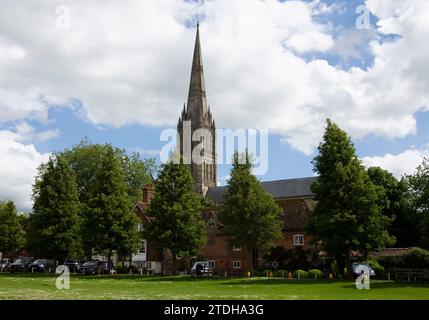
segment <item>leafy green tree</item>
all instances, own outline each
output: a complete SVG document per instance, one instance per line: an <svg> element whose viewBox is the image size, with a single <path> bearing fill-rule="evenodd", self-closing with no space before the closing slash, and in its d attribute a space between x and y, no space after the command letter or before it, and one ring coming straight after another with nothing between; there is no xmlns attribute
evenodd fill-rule
<svg viewBox="0 0 429 320"><path fill-rule="evenodd" d="M429 158L424 158L422 164L419 166L414 174L407 177L407 178L412 196L412 200L414 208L416 209L417 213L420 218L420 227L415 230L416 233L420 228L421 234L421 239L420 244L426 248L429 248Z"/></svg>
<svg viewBox="0 0 429 320"><path fill-rule="evenodd" d="M317 204L313 213L310 217L306 232L312 235L314 243L321 243L325 251L334 256L341 271L346 267L351 273L350 255L352 250L358 251L366 256L372 249L393 243L393 238L389 235L387 229L392 220L382 214L380 207L380 198L383 194L383 190L372 183L365 169L358 158L354 147L350 139L345 132L328 119L327 126L323 139L318 148L319 153L313 160L314 170L319 176L317 180L312 186Z"/></svg>
<svg viewBox="0 0 429 320"><path fill-rule="evenodd" d="M76 257L80 255L80 243L79 230L81 221L79 214L81 208L79 204L75 173L70 168L66 158L56 155L51 157L47 163L40 166L38 175L33 190L33 197L34 201L33 212L30 217L28 229L28 244L31 251L34 255L60 260L69 257Z"/></svg>
<svg viewBox="0 0 429 320"><path fill-rule="evenodd" d="M15 207L14 203L11 201L1 201L0 204L0 252L4 253L10 251L16 251L22 248L25 242L24 233L23 229L20 223L20 219Z"/></svg>
<svg viewBox="0 0 429 320"><path fill-rule="evenodd" d="M173 268L173 273L176 274L177 270L177 265L176 261L177 255L195 255L199 253L207 240L205 225L201 215L203 198L192 191L194 183L188 167L180 161L176 164L171 161L162 165L155 186L155 196L151 202L147 214L156 218L148 225L145 231L145 236L152 241L155 246L161 249L168 249L172 252Z"/></svg>
<svg viewBox="0 0 429 320"><path fill-rule="evenodd" d="M101 157L99 166L94 173L94 184L92 192L87 194L88 199L85 208L87 213L83 229L85 242L96 252L107 256L110 264L113 251L120 252L132 252L138 248L140 238L137 229L138 219L131 211L127 187L121 174L120 163L115 154L115 150L111 146L107 146L105 154Z"/></svg>
<svg viewBox="0 0 429 320"><path fill-rule="evenodd" d="M233 159L233 167L231 173L231 177L228 181L228 187L225 197L224 206L220 213L220 219L225 226L223 232L226 236L228 241L231 246L240 246L249 250L252 254L253 268L258 267L258 252L268 249L273 240L279 239L282 235L281 231L282 225L280 218L281 209L274 201L271 195L265 191L260 183L252 173L252 165L247 152L241 155L236 152Z"/></svg>
<svg viewBox="0 0 429 320"><path fill-rule="evenodd" d="M94 192L96 182L95 173L100 168L101 160L112 146L108 144L93 144L88 139L84 139L70 150L65 150L63 154L69 162L76 175L79 194L79 199L81 203L86 204L88 200L88 196ZM156 170L155 159L142 160L137 152L128 156L123 149L113 148L115 158L119 161L120 167L121 175L126 187L126 191L129 197L130 207L131 209L136 202L140 200L143 187L152 180L151 174Z"/></svg>
<svg viewBox="0 0 429 320"><path fill-rule="evenodd" d="M391 218L393 221L389 229L389 234L396 238L395 247L413 247L418 245L421 237L420 227L421 219L421 214L419 214L412 204L412 199L411 194L408 189L408 180L404 178L400 180L396 179L391 173L378 167L368 168L368 174L371 180L374 184L383 188L383 196L379 199L381 200L380 205L383 214Z"/></svg>
<svg viewBox="0 0 429 320"><path fill-rule="evenodd" d="M124 200L127 204L128 211L131 211L136 202L141 199L143 186L152 180L151 174L155 171L155 164L153 159L147 160L141 160L139 153L134 153L130 156L126 154L124 150L113 147L107 144L92 144L89 140L85 139L70 150L67 150L62 153L68 160L72 169L76 173L79 196L79 199L82 205L81 215L83 220L83 246L87 257L90 258L92 254L92 250L96 247L97 243L92 231L95 221L95 217L93 217L94 202L93 198L99 194L103 186L100 182L98 178L105 179L100 172L103 172L102 164L104 159L112 154L119 169L119 176L122 183L117 182L121 189L119 192L125 191ZM126 233L131 237L126 237L115 245L115 250L121 250L121 255L128 255L135 246L135 234ZM92 204L88 203L92 200Z"/></svg>

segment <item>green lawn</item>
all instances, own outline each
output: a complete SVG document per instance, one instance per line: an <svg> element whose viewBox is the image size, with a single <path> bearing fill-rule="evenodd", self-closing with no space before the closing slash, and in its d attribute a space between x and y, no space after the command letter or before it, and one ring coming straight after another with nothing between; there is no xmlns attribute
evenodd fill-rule
<svg viewBox="0 0 429 320"><path fill-rule="evenodd" d="M0 299L429 299L429 284L419 284L397 283L385 281L371 281L371 290L357 290L352 281L331 281L327 280L319 281L309 280L303 281L271 278L231 279L218 278L210 279L193 279L184 276L172 277L106 276L72 276L70 290L58 290L55 286L55 277L51 275L20 275L0 274Z"/></svg>

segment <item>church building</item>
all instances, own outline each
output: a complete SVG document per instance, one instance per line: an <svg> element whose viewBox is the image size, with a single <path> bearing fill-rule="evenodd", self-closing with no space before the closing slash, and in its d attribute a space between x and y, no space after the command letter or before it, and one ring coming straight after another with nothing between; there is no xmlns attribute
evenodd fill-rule
<svg viewBox="0 0 429 320"><path fill-rule="evenodd" d="M252 268L252 255L244 248L230 247L222 233L223 224L219 220L217 216L219 209L224 201L223 196L228 187L223 186L217 186L215 121L207 101L205 85L199 27L197 29L187 104L183 108L177 127L179 139L185 135L186 124L190 122L191 126L190 130L192 134L200 128L209 133L208 138L192 142L192 151L196 144L203 143L205 154L202 163L194 163L191 153L187 154L183 143L179 144L180 155L191 157L189 165L195 184L194 191L217 203L214 208L207 208L203 210L202 215L206 223L208 241L202 252L202 258L209 262L217 274L244 275ZM276 202L283 209L283 238L275 242L275 245L290 250L298 248L308 250L312 248L304 231L307 220L314 207L314 195L311 190L311 184L315 181L315 177L260 182L265 190L271 194ZM158 250L145 240L142 240L142 247L139 253L133 257L133 264L154 273L171 272L171 257L166 250ZM134 211L141 221L139 228L144 228L153 218L145 215L145 210L153 197L154 193L151 185L147 185L144 190L142 201L135 206ZM189 269L189 260L186 265Z"/></svg>

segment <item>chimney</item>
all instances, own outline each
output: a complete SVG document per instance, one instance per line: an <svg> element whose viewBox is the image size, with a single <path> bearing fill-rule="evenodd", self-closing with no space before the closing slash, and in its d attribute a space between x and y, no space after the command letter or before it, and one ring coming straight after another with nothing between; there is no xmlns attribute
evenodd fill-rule
<svg viewBox="0 0 429 320"><path fill-rule="evenodd" d="M145 204L149 205L154 196L154 191L153 187L151 183L147 183L143 188L142 202Z"/></svg>

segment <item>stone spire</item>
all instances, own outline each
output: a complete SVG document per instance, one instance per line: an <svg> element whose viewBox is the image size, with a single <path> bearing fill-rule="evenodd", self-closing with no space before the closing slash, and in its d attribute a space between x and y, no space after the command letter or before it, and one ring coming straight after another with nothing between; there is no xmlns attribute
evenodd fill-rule
<svg viewBox="0 0 429 320"><path fill-rule="evenodd" d="M200 194L205 195L210 187L216 187L217 172L216 163L216 136L215 123L207 103L202 58L199 28L199 23L197 28L189 89L187 105L183 107L181 115L179 119L177 128L179 141L180 153L185 160L190 158L191 162L189 165L194 181L194 191ZM202 132L198 129L203 129L205 136L197 141L189 141L191 146L191 152L184 147L186 139L191 139L195 131ZM200 145L203 146L201 155L202 163L197 161L193 158L192 151ZM184 128L185 124L191 126L189 138L187 135L187 130Z"/></svg>
<svg viewBox="0 0 429 320"><path fill-rule="evenodd" d="M194 51L192 67L189 90L187 108L187 112L191 117L193 123L201 123L204 117L207 113L207 102L206 97L204 76L202 58L200 39L199 30L199 22L197 28L195 44Z"/></svg>

